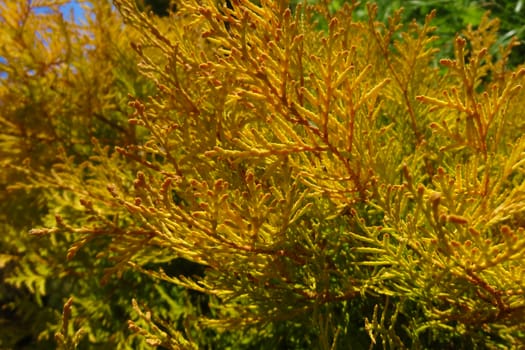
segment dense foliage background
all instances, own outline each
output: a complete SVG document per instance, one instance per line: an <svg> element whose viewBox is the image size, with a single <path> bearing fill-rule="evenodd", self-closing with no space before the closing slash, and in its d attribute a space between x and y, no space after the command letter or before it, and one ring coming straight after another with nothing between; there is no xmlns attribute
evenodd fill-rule
<svg viewBox="0 0 525 350"><path fill-rule="evenodd" d="M316 308L310 315L314 319L311 323L276 317L258 329L245 328L229 330L202 327L195 320L202 316L210 319L235 318L237 310L216 311L225 296L209 294L207 289L185 280L174 282L177 276L204 276L204 262L189 255L172 259L169 244L150 238L147 224L121 212L119 193L111 201L102 183L115 184L115 189L130 188L129 195L148 202L150 178L136 173L152 169L166 158L149 139L166 130L138 122L144 103L151 109L167 89L174 89L153 67L171 65L155 53L164 37L178 36L177 28L171 25L163 1L143 1L138 4L145 18L130 13L120 4L121 13L112 3L100 0L82 2L84 18L74 19L62 13L59 6L66 2L0 0L0 159L2 170L0 177L0 272L0 349L53 349L57 346L67 349L138 349L160 344L174 347L231 348L328 348L351 340L354 349L368 348L371 337L393 349L409 339L403 329L422 315L407 301L404 310L393 307L377 308L384 300L383 290L366 298L354 298L338 304ZM400 6L406 8L400 17L400 27L407 28L412 18L425 27L425 16L435 7L438 15L432 22L439 37L431 44L441 52L419 58L430 67L440 67L439 59L457 55L458 44L453 37L471 25L473 31L483 24L490 56L501 60L501 85L512 80L511 75L523 62L523 49L518 46L511 52L499 48L514 45L512 37L524 38L525 26L522 1L387 1L378 3L377 20L386 24ZM458 331L461 319L435 329L430 321L419 326L421 346L445 348L516 346L525 338L524 326L518 314L511 314L496 327L503 327L508 321L510 332L489 330L490 313L483 329L473 336L467 326L464 331L470 338L465 340ZM348 224L359 235L368 229L356 218L366 212L376 225L384 214L359 202L355 208L359 213L343 206L324 207L319 203L318 211L333 210L334 221L343 231ZM310 17L319 33L329 33L329 15L342 10L345 1L331 1L320 7L319 15ZM510 237L522 227L523 214L519 208L509 214L506 223ZM522 152L512 150L517 138L507 135L509 144L498 151L515 160L514 169L519 169ZM175 98L154 117L164 122L163 115L189 107ZM408 173L392 167L391 183L398 183L398 177L417 178L416 165L409 164ZM192 205L187 193L173 191L170 198L179 206ZM353 18L366 24L370 15L364 5L354 9ZM256 280L256 276L245 276L245 283L264 288L275 281ZM134 235L123 246L115 245L116 238L130 233L122 228L133 230ZM482 18L487 9L500 18L500 27ZM249 172L233 161L228 166L233 174L242 173L249 179ZM521 186L522 175L513 173L508 188ZM342 245L327 238L317 237L329 250ZM380 248L371 246L352 254L375 255ZM524 124L511 118L512 132L522 133ZM89 230L93 222L104 222L104 231ZM494 71L484 77L487 84L499 80ZM154 308L156 327L151 324L147 306ZM294 248L300 258L306 254L298 243ZM253 182L253 197L263 195ZM325 264L345 265L342 261L325 260ZM146 35L150 47L138 45ZM191 22L177 17L187 28L191 28ZM477 43L466 33L473 51ZM254 292L264 305L264 293ZM448 175L440 174L439 181L449 181ZM141 245L146 247L144 252L132 251ZM241 277L233 277L228 282L234 285ZM63 306L71 296L73 300L64 311ZM189 29L184 40L194 39ZM147 12L148 6L163 18ZM448 76L441 81L449 85L452 78ZM317 34L310 34L313 41L321 39ZM451 217L461 225L463 217ZM148 304L132 304L132 298ZM407 136L407 145L417 142ZM298 297L283 293L283 299ZM512 112L520 107L509 103ZM397 334L405 334L397 343ZM157 35L154 28L165 30ZM290 248L283 243L282 252ZM127 265L133 259L134 269Z"/></svg>

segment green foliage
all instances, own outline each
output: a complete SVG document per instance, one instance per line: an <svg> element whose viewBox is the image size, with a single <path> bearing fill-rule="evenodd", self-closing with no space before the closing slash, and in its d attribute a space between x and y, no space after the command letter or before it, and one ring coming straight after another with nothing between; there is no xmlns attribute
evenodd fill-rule
<svg viewBox="0 0 525 350"><path fill-rule="evenodd" d="M86 7L85 23L73 23L62 16L57 5L1 1L3 75L0 87L2 174L2 227L6 234L1 238L2 324L0 348L53 348L53 340L62 349L142 349L152 346L165 349L230 348L234 349L445 348L518 348L525 340L524 125L521 116L525 70L508 68L514 42L501 46L498 22L476 12L463 13L460 23L478 21L450 41L452 57L440 52L434 11L421 23L405 21L402 12L349 2L304 3L232 1L231 6L213 1L180 1L170 18L156 18L138 10L134 0L115 0L116 12L109 3L97 1ZM14 324L30 325L35 328L21 333Z"/></svg>
<svg viewBox="0 0 525 350"><path fill-rule="evenodd" d="M377 18L386 24L389 18L398 8L403 8L402 18L405 23L414 20L421 24L424 20L425 16L433 10L437 10L437 16L432 23L437 27L435 33L438 37L434 46L440 48L440 52L436 58L436 64L440 58L453 57L453 39L457 34L461 34L469 26L478 27L484 14L488 11L499 20L499 26L497 44L507 46L511 43L515 44L516 38L521 44L525 38L525 13L524 2L520 0L490 1L481 0L469 1L445 0L379 0L374 1L378 6L378 14ZM512 66L521 65L525 51L525 46L521 45L514 49L509 57L509 61ZM360 20L366 19L367 13L365 6L354 11L354 17ZM335 0L330 2L330 9L338 9L349 0ZM497 45L492 48L493 54L497 54Z"/></svg>

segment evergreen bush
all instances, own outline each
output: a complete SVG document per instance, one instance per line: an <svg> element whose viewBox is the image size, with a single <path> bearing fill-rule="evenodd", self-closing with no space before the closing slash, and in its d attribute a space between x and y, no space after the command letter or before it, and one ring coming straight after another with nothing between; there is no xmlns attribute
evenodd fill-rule
<svg viewBox="0 0 525 350"><path fill-rule="evenodd" d="M290 6L287 1L231 1L230 7L215 1L179 1L170 17L156 18L138 10L133 0L114 0L118 12L101 0L86 7L85 24L65 20L55 4L39 12L37 3L2 2L2 65L0 118L3 161L2 224L6 233L2 239L2 323L22 320L37 327L22 338L4 331L0 347L33 347L55 338L61 348L138 349L150 346L167 349L227 348L240 349L405 349L471 349L520 348L525 342L525 181L525 123L521 117L525 68L507 65L515 41L498 47L498 22L487 15L453 39L454 55L435 64L438 51L432 11L422 24L402 21L401 11L395 11L386 23L377 20L378 7L350 2L336 9L329 3ZM367 20L356 19L356 11L366 8ZM40 320L30 320L36 304ZM19 233L31 226L30 237Z"/></svg>

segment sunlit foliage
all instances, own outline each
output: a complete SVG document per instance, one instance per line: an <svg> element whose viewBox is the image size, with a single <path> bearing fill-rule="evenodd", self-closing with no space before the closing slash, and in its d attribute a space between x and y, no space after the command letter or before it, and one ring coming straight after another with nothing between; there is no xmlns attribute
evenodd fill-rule
<svg viewBox="0 0 525 350"><path fill-rule="evenodd" d="M6 4L3 36L11 40L2 50L6 75L2 79L2 150L5 155L5 212L19 213L31 229L31 238L19 232L29 227L8 225L3 267L11 310L22 315L15 301L21 290L52 311L63 302L62 325L41 332L54 333L62 348L140 348L147 344L167 348L319 348L453 348L457 349L515 347L525 342L524 123L521 114L525 69L507 67L513 43L498 48L497 22L486 16L452 40L454 56L438 61L433 12L421 23L403 23L400 11L394 12L386 23L377 20L378 6L349 3L336 9L329 4L292 6L286 1L232 1L230 6L214 1L177 1L176 12L161 20L138 10L133 0L115 0L116 10L104 2L88 6L85 26L65 22L56 8L39 15L33 5ZM50 287L68 289L51 302ZM38 199L25 214L16 209L28 205L31 194ZM355 12L366 10L367 20L356 20Z"/></svg>

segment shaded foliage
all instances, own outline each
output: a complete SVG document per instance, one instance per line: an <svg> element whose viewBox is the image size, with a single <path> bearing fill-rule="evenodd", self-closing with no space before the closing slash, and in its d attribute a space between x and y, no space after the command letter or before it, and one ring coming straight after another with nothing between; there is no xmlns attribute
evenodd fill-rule
<svg viewBox="0 0 525 350"><path fill-rule="evenodd" d="M155 14L162 17L169 15L169 11L176 11L176 8L170 8L170 0L137 0L137 4L139 8L144 10L151 11Z"/></svg>

